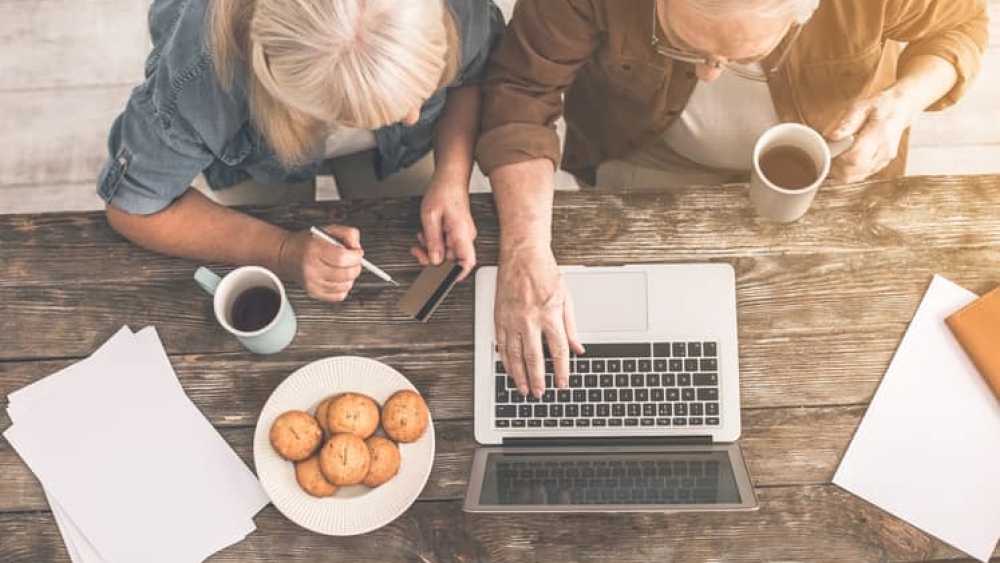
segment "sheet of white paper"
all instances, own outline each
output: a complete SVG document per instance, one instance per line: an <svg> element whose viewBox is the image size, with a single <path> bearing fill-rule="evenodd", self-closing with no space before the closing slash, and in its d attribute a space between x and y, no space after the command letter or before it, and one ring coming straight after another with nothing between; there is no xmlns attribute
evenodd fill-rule
<svg viewBox="0 0 1000 563"><path fill-rule="evenodd" d="M45 495L53 514L55 520L65 542L71 558L74 563L105 563L97 552L55 500L45 490Z"/></svg>
<svg viewBox="0 0 1000 563"><path fill-rule="evenodd" d="M1000 537L1000 412L1000 406L945 324L944 318L975 299L975 295L941 277L935 276L906 332L869 407L834 477L832 482L984 562L989 559Z"/></svg>
<svg viewBox="0 0 1000 563"><path fill-rule="evenodd" d="M86 361L76 377L64 377L32 409L18 415L18 422L4 433L65 512L108 563L137 561L200 561L252 531L252 514L267 502L260 487L244 465L182 391L154 332L148 331L160 352L154 354L137 335L136 344Z"/></svg>
<svg viewBox="0 0 1000 563"><path fill-rule="evenodd" d="M95 351L91 356L9 394L7 411L12 421L16 422L17 416L28 410L50 390L84 368L87 361L96 356L100 356L114 350L118 346L133 342L134 336L128 326L124 326Z"/></svg>

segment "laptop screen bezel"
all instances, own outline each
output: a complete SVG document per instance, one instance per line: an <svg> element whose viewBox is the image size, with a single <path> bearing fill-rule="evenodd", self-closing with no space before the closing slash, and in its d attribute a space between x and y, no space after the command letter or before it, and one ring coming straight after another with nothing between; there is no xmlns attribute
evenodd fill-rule
<svg viewBox="0 0 1000 563"><path fill-rule="evenodd" d="M588 446L584 445L562 446L518 446L478 447L475 452L463 507L466 512L487 513L604 513L627 512L654 512L658 513L683 512L742 511L758 509L758 500L745 461L737 443L728 444L623 446ZM516 505L484 504L481 500L488 459L491 454L590 454L672 453L694 452L726 452L741 502L720 504L585 504L563 505Z"/></svg>

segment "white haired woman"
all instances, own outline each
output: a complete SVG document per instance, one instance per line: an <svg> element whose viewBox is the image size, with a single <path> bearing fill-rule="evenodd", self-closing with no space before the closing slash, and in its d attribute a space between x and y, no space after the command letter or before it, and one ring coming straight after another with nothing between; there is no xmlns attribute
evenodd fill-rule
<svg viewBox="0 0 1000 563"><path fill-rule="evenodd" d="M146 80L136 88L110 130L109 157L98 178L98 193L105 201L109 225L132 242L159 252L204 261L263 265L302 285L314 299L343 301L361 270L362 249L358 230L331 224L324 228L346 245L343 249L316 240L306 231L292 232L215 203L189 185L200 173L214 190L252 179L260 183L297 182L314 177L322 160L364 150L374 150L373 174L383 179L409 166L434 149L434 171L422 202L420 243L412 252L421 263L455 259L469 272L475 264L475 230L467 195L480 109L480 83L489 54L504 24L498 9L486 0L155 0L149 18L153 48L145 67Z"/></svg>
<svg viewBox="0 0 1000 563"><path fill-rule="evenodd" d="M483 131L475 153L484 172L489 174L501 226L495 323L498 344L505 353L504 362L522 391L541 396L545 386L542 345L544 339L555 361L557 385L567 382L569 350L582 351L574 330L573 312L550 246L553 169L560 164L588 183L611 183L623 187L653 187L710 182L747 175L754 141L764 129L779 122L804 122L834 140L854 133L853 146L833 162L832 175L845 181L903 173L908 126L922 110L944 108L959 99L977 72L987 38L987 17L982 0L521 0L491 63L484 87ZM567 130L564 155L551 125L565 109Z"/></svg>

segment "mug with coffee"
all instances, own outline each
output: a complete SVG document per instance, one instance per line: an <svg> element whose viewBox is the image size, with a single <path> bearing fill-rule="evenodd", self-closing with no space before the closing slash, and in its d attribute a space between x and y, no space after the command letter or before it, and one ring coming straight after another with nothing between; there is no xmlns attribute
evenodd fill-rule
<svg viewBox="0 0 1000 563"><path fill-rule="evenodd" d="M794 123L783 123L770 128L758 139L753 152L749 194L751 202L760 214L775 222L791 222L800 218L809 208L821 184L829 173L831 159L843 152L853 143L853 136L830 144L817 132L805 125Z"/></svg>
<svg viewBox="0 0 1000 563"><path fill-rule="evenodd" d="M282 350L292 341L297 329L296 317L288 301L283 284L273 272L258 266L246 266L235 269L222 278L206 267L199 267L193 277L205 291L213 295L213 307L215 316L220 325L233 335L250 351L260 354L273 354Z"/></svg>

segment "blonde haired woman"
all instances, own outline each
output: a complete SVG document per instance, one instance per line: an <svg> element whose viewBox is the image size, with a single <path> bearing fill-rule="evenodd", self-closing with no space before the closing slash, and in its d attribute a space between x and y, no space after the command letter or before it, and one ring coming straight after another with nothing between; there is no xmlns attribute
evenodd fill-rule
<svg viewBox="0 0 1000 563"><path fill-rule="evenodd" d="M212 189L222 189L250 179L264 183L304 181L315 175L322 160L373 148L375 175L383 179L423 158L433 147L435 170L423 199L421 245L412 251L419 261L437 263L447 256L461 262L467 274L475 264L475 229L468 203L467 189L479 117L479 85L489 53L503 26L502 16L490 0L155 0L149 16L153 48L145 66L146 81L134 90L108 137L109 158L98 178L98 194L107 202L106 215L113 229L137 244L164 253L202 261L263 265L302 285L314 299L343 301L359 273L362 251L358 230L332 224L325 229L346 244L344 250L314 240L307 231L291 232L218 204L188 186L201 173Z"/></svg>

